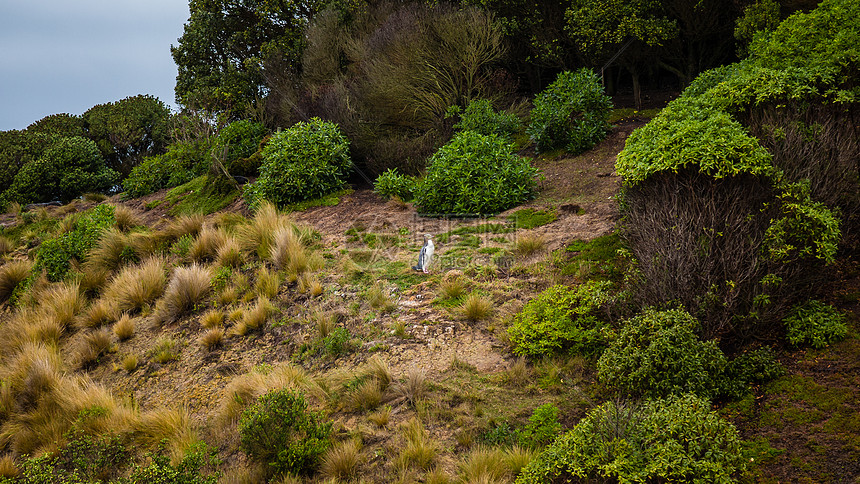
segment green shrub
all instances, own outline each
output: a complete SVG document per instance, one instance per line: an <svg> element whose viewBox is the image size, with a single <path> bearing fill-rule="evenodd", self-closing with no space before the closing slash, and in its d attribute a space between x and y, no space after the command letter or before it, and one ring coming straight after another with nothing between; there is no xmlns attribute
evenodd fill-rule
<svg viewBox="0 0 860 484"><path fill-rule="evenodd" d="M541 454L524 468L515 483L522 484L557 482L689 482L730 483L735 482L734 476L744 469L745 464L737 429L710 410L710 402L691 395L669 397L662 400L646 400L642 405L606 403L592 411L571 431L558 438Z"/></svg>
<svg viewBox="0 0 860 484"><path fill-rule="evenodd" d="M525 446L533 448L543 447L550 443L558 436L562 429L562 427L558 420L559 414L559 409L551 403L547 403L537 407L534 411L525 427L518 434L520 443Z"/></svg>
<svg viewBox="0 0 860 484"><path fill-rule="evenodd" d="M814 348L821 349L832 343L840 341L845 338L848 330L845 316L833 307L815 300L811 300L804 304L793 308L790 314L785 320L788 341L795 346L808 345Z"/></svg>
<svg viewBox="0 0 860 484"><path fill-rule="evenodd" d="M537 146L538 151L543 152L559 148L563 148L572 153L579 153L588 149L604 138L609 128L608 121L612 106L610 98L605 94L599 77L590 70L584 68L577 71L565 71L551 84L535 98L530 123L526 131Z"/></svg>
<svg viewBox="0 0 860 484"><path fill-rule="evenodd" d="M239 425L241 447L252 459L268 465L277 473L285 473L306 474L316 468L322 455L330 445L331 423L322 423L322 416L307 409L307 404L302 394L286 389L270 392L260 397L256 403L242 413Z"/></svg>
<svg viewBox="0 0 860 484"><path fill-rule="evenodd" d="M250 120L240 120L231 123L219 131L213 142L213 151L231 174L247 176L256 174L260 164L249 160L259 149L260 143L267 132L264 125Z"/></svg>
<svg viewBox="0 0 860 484"><path fill-rule="evenodd" d="M535 357L565 352L595 355L605 345L608 325L597 317L597 310L612 299L609 291L610 283L606 282L591 281L574 288L558 285L549 288L527 303L508 330L515 354Z"/></svg>
<svg viewBox="0 0 860 484"><path fill-rule="evenodd" d="M314 118L307 122L300 122L285 131L281 131L273 135L262 151L263 163L260 169L260 176L256 182L246 186L245 195L250 205L254 206L262 199L268 200L280 207L304 200L320 198L343 187L351 165L348 142L334 123L323 121L318 118Z"/></svg>
<svg viewBox="0 0 860 484"><path fill-rule="evenodd" d="M205 139L197 139L187 142L178 142L170 145L166 153L145 159L132 169L130 174L123 182L123 187L127 198L139 197L166 188L178 186L206 173L210 166L209 153L209 141Z"/></svg>
<svg viewBox="0 0 860 484"><path fill-rule="evenodd" d="M118 174L105 166L104 161L95 143L82 137L61 138L43 152L39 158L22 166L15 175L11 185L2 195L5 203L14 201L23 204L57 200L68 201L85 193L107 191L118 181Z"/></svg>
<svg viewBox="0 0 860 484"><path fill-rule="evenodd" d="M726 365L725 357L714 341L702 342L695 334L699 322L683 310L669 310L661 311L649 309L641 314L626 321L615 339L603 353L597 363L598 379L608 386L629 394L659 397L675 394L693 393L704 398L712 398L719 393L722 376Z"/></svg>
<svg viewBox="0 0 860 484"><path fill-rule="evenodd" d="M418 182L416 178L398 173L396 169L391 168L379 175L374 182L374 192L387 199L397 197L404 201L411 201Z"/></svg>
<svg viewBox="0 0 860 484"><path fill-rule="evenodd" d="M535 197L537 169L530 166L529 160L512 153L510 145L498 136L487 136L471 131L460 132L447 144L438 150L430 159L425 178L415 193L415 204L420 213L451 214L495 214Z"/></svg>
<svg viewBox="0 0 860 484"><path fill-rule="evenodd" d="M749 352L745 352L729 361L725 369L723 380L719 394L735 399L741 399L750 392L750 384L760 384L768 382L783 375L786 371L776 358L774 352L769 348L764 347Z"/></svg>
<svg viewBox="0 0 860 484"><path fill-rule="evenodd" d="M96 244L103 230L115 224L114 211L114 206L107 204L102 204L85 213L75 224L72 231L44 241L37 250L34 271L38 272L44 269L49 280L57 282L64 279L69 271L71 259L75 259L80 262L84 262L89 252Z"/></svg>
<svg viewBox="0 0 860 484"><path fill-rule="evenodd" d="M517 116L511 113L495 112L490 101L486 99L472 99L463 111L459 106L453 106L448 109L445 117L451 117L459 115L460 119L452 128L458 131L474 131L484 135L495 135L510 140L512 136L522 129L522 124Z"/></svg>

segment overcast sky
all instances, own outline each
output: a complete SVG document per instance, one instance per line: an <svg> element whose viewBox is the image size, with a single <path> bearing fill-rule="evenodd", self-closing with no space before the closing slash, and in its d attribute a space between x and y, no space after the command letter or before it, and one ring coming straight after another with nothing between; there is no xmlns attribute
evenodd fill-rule
<svg viewBox="0 0 860 484"><path fill-rule="evenodd" d="M50 114L67 113L79 115L93 106L141 94L153 95L173 108L175 104L173 91L177 70L170 53L170 46L177 44L189 15L187 0L0 0L0 130L21 129Z"/></svg>

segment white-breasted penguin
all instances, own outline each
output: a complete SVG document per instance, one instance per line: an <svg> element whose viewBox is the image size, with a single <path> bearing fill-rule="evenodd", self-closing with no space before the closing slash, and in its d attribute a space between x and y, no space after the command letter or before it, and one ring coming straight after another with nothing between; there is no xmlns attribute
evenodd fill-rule
<svg viewBox="0 0 860 484"><path fill-rule="evenodd" d="M424 273L428 273L428 268L430 264L435 248L433 243L431 234L425 234L424 237L425 240L418 257L418 265L413 266L413 270L419 271L423 271Z"/></svg>

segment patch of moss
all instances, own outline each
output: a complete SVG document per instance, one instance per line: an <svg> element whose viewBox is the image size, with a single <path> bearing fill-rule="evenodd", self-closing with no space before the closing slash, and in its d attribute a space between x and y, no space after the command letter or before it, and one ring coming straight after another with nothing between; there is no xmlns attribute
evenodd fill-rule
<svg viewBox="0 0 860 484"><path fill-rule="evenodd" d="M207 214L215 212L224 208L234 201L240 195L240 191L236 186L224 181L214 180L206 174L170 190L165 197L165 203L171 205L169 212L173 216L196 214Z"/></svg>
<svg viewBox="0 0 860 484"><path fill-rule="evenodd" d="M596 238L590 241L576 240L565 249L570 255L562 264L561 271L563 275L574 275L584 279L597 280L607 280L617 282L623 279L624 269L626 261L617 251L624 248L618 235L613 233Z"/></svg>
<svg viewBox="0 0 860 484"><path fill-rule="evenodd" d="M311 208L325 206L334 206L338 205L341 197L351 194L355 190L349 189L345 189L330 194L320 198L298 202L286 205L283 209L284 212L297 212L306 210Z"/></svg>
<svg viewBox="0 0 860 484"><path fill-rule="evenodd" d="M531 229L551 223L557 219L557 213L553 210L537 210L529 208L516 211L515 213L508 217L511 223L518 229Z"/></svg>

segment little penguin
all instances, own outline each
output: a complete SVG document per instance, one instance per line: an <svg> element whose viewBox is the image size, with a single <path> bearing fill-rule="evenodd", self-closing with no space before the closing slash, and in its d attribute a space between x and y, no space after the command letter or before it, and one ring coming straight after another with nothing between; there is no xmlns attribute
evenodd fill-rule
<svg viewBox="0 0 860 484"><path fill-rule="evenodd" d="M425 240L420 252L418 260L418 264L412 267L415 271L423 271L424 273L428 273L428 268L430 264L435 248L433 243L431 234L425 234L424 237Z"/></svg>

